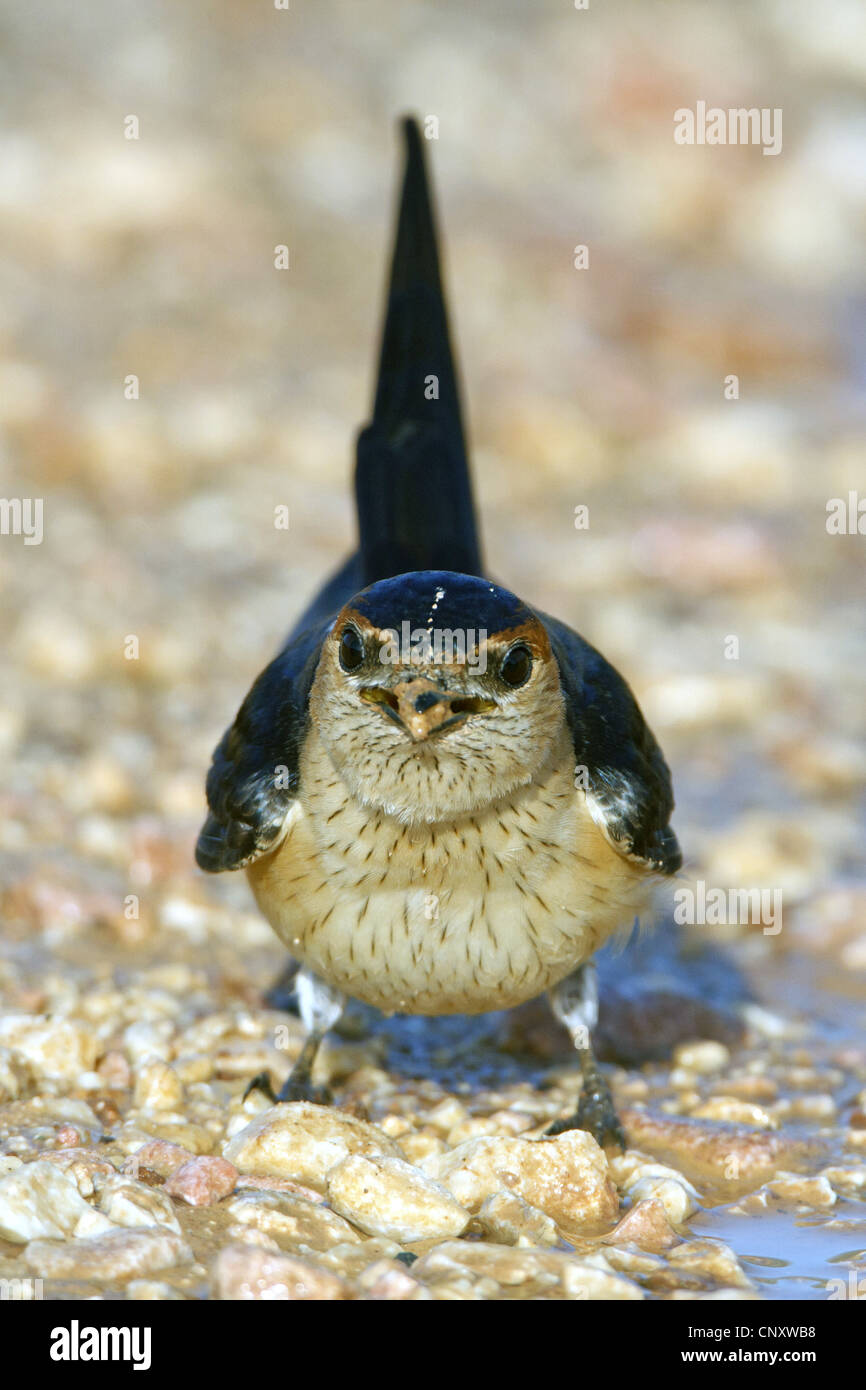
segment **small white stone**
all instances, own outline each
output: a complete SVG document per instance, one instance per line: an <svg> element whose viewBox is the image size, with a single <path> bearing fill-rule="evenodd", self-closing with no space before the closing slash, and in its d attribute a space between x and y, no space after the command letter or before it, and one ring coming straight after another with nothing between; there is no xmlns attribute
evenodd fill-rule
<svg viewBox="0 0 866 1390"><path fill-rule="evenodd" d="M546 1214L528 1203L516 1193L504 1189L485 1199L478 1212L476 1221L484 1237L496 1243L526 1247L544 1247L557 1245L559 1238L555 1222Z"/></svg>
<svg viewBox="0 0 866 1390"><path fill-rule="evenodd" d="M669 1252L668 1259L673 1266L711 1278L720 1284L747 1288L752 1287L732 1249L720 1241L704 1239L697 1239L683 1242Z"/></svg>
<svg viewBox="0 0 866 1390"><path fill-rule="evenodd" d="M755 1103L728 1095L717 1095L703 1102L689 1112L691 1118L715 1120L724 1122L744 1124L763 1129L777 1129L777 1122L769 1112Z"/></svg>
<svg viewBox="0 0 866 1390"><path fill-rule="evenodd" d="M0 1235L11 1242L22 1243L38 1237L54 1237L83 1236L113 1229L112 1222L103 1214L93 1209L81 1196L74 1180L55 1165L43 1159L18 1167L0 1181Z"/></svg>
<svg viewBox="0 0 866 1390"><path fill-rule="evenodd" d="M224 1148L224 1155L240 1172L291 1178L324 1192L330 1172L351 1153L373 1156L402 1157L399 1147L377 1128L346 1113L306 1102L274 1105L245 1126Z"/></svg>
<svg viewBox="0 0 866 1390"><path fill-rule="evenodd" d="M674 1060L676 1064L700 1075L708 1075L721 1070L728 1065L730 1058L730 1051L722 1042L707 1040L682 1044L674 1050Z"/></svg>
<svg viewBox="0 0 866 1390"><path fill-rule="evenodd" d="M137 1275L142 1276L193 1260L192 1252L180 1236L173 1232L158 1228L143 1229L117 1229L86 1239L74 1239L63 1243L47 1240L32 1241L23 1254L29 1268L45 1278L115 1280Z"/></svg>
<svg viewBox="0 0 866 1390"><path fill-rule="evenodd" d="M674 1224L682 1224L700 1208L696 1189L677 1171L661 1164L644 1163L635 1168L623 1189L637 1202L653 1197L661 1202L669 1221Z"/></svg>
<svg viewBox="0 0 866 1390"><path fill-rule="evenodd" d="M99 1208L115 1225L125 1227L159 1227L180 1234L181 1229L170 1200L160 1188L150 1187L127 1176L117 1174L106 1179L99 1195Z"/></svg>
<svg viewBox="0 0 866 1390"><path fill-rule="evenodd" d="M44 1016L28 1014L8 1014L0 1020L0 1043L11 1052L14 1057L26 1063L36 1078L75 1081L80 1073L93 1069L97 1054L97 1035L81 1023L66 1019L49 1019Z"/></svg>
<svg viewBox="0 0 866 1390"><path fill-rule="evenodd" d="M784 1170L777 1173L773 1179L766 1184L768 1190L783 1201L819 1208L833 1206L837 1201L836 1193L825 1175L809 1177Z"/></svg>
<svg viewBox="0 0 866 1390"><path fill-rule="evenodd" d="M340 1214L292 1193L256 1191L237 1196L227 1203L226 1210L233 1222L262 1231L281 1245L293 1248L308 1247L318 1251L326 1251L338 1245L360 1243L361 1237Z"/></svg>
<svg viewBox="0 0 866 1390"><path fill-rule="evenodd" d="M151 1058L166 1061L170 1060L172 1053L171 1038L175 1029L168 1020L163 1019L156 1022L141 1020L130 1025L124 1030L123 1039L125 1049L133 1064L140 1064Z"/></svg>
<svg viewBox="0 0 866 1390"><path fill-rule="evenodd" d="M174 1112L180 1109L183 1099L183 1087L178 1076L172 1068L164 1062L155 1060L142 1065L137 1074L134 1095L134 1104L139 1107L153 1110Z"/></svg>
<svg viewBox="0 0 866 1390"><path fill-rule="evenodd" d="M401 1243L460 1235L469 1223L470 1215L451 1195L447 1189L401 1158L350 1155L329 1174L328 1193L332 1207L367 1234L392 1239Z"/></svg>

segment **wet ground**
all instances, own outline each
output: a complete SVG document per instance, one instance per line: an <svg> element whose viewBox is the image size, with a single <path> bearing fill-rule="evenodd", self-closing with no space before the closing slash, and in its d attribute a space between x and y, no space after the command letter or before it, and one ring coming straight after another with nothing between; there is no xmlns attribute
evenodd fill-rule
<svg viewBox="0 0 866 1390"><path fill-rule="evenodd" d="M306 600L351 542L351 441L369 406L396 160L394 117L406 108L441 119L431 149L490 570L526 599L572 623L628 676L672 766L685 868L674 888L761 889L782 906L775 920L671 929L672 896L657 936L606 962L602 1042L633 1153L686 1177L696 1196L663 1190L675 1237L616 1238L611 1275L649 1296L826 1298L866 1276L866 946L863 535L829 533L827 503L865 493L862 239L866 41L860 7L839 3L834 26L807 5L618 7L617 12L434 7L332 5L268 15L224 2L173 10L89 4L86 16L0 11L7 63L0 156L0 492L44 501L44 537L0 536L4 676L0 826L0 1159L32 1161L82 1148L119 1167L150 1137L170 1135L193 1155L216 1155L256 1105L239 1099L256 1070L285 1073L299 1042L296 1022L265 1002L284 960L240 879L205 879L191 861L210 749ZM506 1019L389 1022L357 1013L321 1060L343 1105L380 1125L416 1166L476 1137L536 1133L574 1100L577 1085L563 1039L538 1007ZM213 1261L243 1223L220 1199L199 1209L171 1199L191 1254L162 1269L146 1251L137 1278L196 1297L237 1288ZM784 151L676 147L671 112L698 100L784 108ZM564 1296L558 1283L522 1283L491 1254L488 1274L465 1270L453 1253L417 1282L442 1297ZM88 1279L86 1261L75 1279L45 1276L47 1293L127 1294L130 1274ZM462 1244L520 1252L473 1214ZM0 1278L26 1275L25 1243L0 1241ZM612 1164L622 1216L637 1205L628 1158ZM284 1253L328 1248L255 1227ZM340 1296L358 1296L360 1271L345 1258ZM551 1249L588 1257L572 1229ZM590 270L573 269L575 244L590 246ZM730 1248L731 1259L692 1246L704 1237ZM277 245L290 246L290 270L272 268ZM274 528L276 506L289 506L289 531ZM128 115L139 116L139 139L123 138ZM589 507L589 529L575 529L575 507ZM152 1078L154 1058L176 1079Z"/></svg>

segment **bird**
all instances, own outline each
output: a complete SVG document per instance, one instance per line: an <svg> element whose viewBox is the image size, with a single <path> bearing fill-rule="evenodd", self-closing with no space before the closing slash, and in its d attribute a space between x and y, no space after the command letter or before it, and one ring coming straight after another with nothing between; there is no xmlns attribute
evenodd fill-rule
<svg viewBox="0 0 866 1390"><path fill-rule="evenodd" d="M578 1110L553 1122L547 1134L584 1128L602 1145L625 1146L624 1133L591 1044L599 1005L594 952L646 911L661 878L675 874L683 859L671 821L673 798L670 769L625 680L596 649L563 622L533 607L487 575L482 559L458 379L440 268L439 242L421 128L411 115L402 120L404 162L371 422L357 436L354 479L359 544L300 617L281 650L257 678L215 751L206 782L208 812L196 845L197 864L209 873L244 869L259 909L290 952L306 1041L278 1096L266 1075L255 1080L272 1100L328 1103L331 1094L311 1080L316 1051L352 997L390 1014L474 1014L514 1007L545 992L574 1044L582 1075Z"/></svg>

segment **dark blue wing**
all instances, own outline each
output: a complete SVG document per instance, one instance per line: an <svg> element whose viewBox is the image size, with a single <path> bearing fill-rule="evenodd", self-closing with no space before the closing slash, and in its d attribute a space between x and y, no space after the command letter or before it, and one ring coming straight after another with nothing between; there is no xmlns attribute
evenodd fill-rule
<svg viewBox="0 0 866 1390"><path fill-rule="evenodd" d="M542 614L559 666L569 726L572 734L576 766L586 768L588 801L594 814L617 849L662 874L672 875L681 867L682 854L670 821L674 806L671 778L665 759L625 680L596 650L565 625Z"/></svg>

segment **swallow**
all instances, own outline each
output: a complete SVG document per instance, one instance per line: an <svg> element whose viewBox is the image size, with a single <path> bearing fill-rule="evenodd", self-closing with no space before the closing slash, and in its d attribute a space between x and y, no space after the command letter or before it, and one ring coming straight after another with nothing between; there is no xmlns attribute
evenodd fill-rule
<svg viewBox="0 0 866 1390"><path fill-rule="evenodd" d="M598 651L564 623L544 614L486 576L481 557L457 376L440 273L436 228L419 127L409 117L404 120L405 160L372 419L357 438L355 477L359 546L302 615L279 654L258 677L215 751L206 784L209 812L197 841L196 862L208 873L244 869L259 908L297 963L296 990L307 1041L277 1100L329 1100L310 1077L317 1048L352 996L391 1014L477 1013L513 1007L547 990L554 1014L569 1028L583 1073L578 1113L557 1120L548 1133L584 1127L603 1143L625 1144L612 1099L591 1048L599 1004L593 955L603 942L647 908L655 882L680 868L669 768L626 682Z"/></svg>

